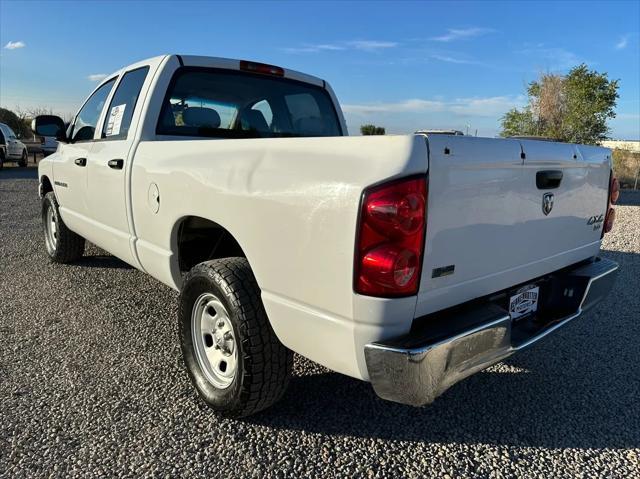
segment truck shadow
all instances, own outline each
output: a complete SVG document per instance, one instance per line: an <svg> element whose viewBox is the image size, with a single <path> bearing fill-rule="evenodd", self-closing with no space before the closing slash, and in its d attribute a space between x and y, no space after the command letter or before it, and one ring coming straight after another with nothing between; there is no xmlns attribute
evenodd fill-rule
<svg viewBox="0 0 640 479"><path fill-rule="evenodd" d="M5 166L0 172L0 181L4 180L27 179L38 179L38 171L36 166L33 165L25 168Z"/></svg>
<svg viewBox="0 0 640 479"><path fill-rule="evenodd" d="M619 200L617 201L617 205L632 206L640 206L640 190L630 190L624 189L626 190L621 190Z"/></svg>
<svg viewBox="0 0 640 479"><path fill-rule="evenodd" d="M481 443L557 448L627 448L640 446L640 421L637 412L637 399L640 395L640 368L637 361L640 309L633 275L640 271L640 254L605 251L605 256L619 262L621 267L616 287L606 300L584 316L533 348L515 355L498 366L471 377L454 386L433 404L424 408L415 408L380 400L369 384L333 373L297 357L297 370L313 371L294 377L283 401L263 414L245 420L267 426L330 435L343 435L416 442Z"/></svg>
<svg viewBox="0 0 640 479"><path fill-rule="evenodd" d="M105 254L101 255L84 256L78 260L75 264L82 267L117 269L121 269L125 270L134 268L130 265L114 256Z"/></svg>

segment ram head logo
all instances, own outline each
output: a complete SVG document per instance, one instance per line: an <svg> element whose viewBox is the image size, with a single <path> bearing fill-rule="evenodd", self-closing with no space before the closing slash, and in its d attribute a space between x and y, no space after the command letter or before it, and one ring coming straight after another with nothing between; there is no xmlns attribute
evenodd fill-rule
<svg viewBox="0 0 640 479"><path fill-rule="evenodd" d="M554 201L554 194L552 193L545 193L542 198L542 210L545 216L549 214L551 211L553 207Z"/></svg>

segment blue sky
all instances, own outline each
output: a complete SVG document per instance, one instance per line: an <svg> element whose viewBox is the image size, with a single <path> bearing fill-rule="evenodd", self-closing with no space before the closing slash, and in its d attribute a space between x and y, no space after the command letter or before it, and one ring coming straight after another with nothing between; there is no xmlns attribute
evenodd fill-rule
<svg viewBox="0 0 640 479"><path fill-rule="evenodd" d="M499 117L511 107L523 105L526 84L542 72L563 72L582 62L621 81L616 119L610 122L612 138L640 139L640 1L576 2L335 2L163 2L149 1L24 2L0 0L0 105L10 108L48 107L65 114L74 112L101 76L140 59L166 53L195 54L257 60L307 72L330 81L344 109L351 133L355 133L361 123L373 122L394 133L410 132L420 128L455 128L493 137L499 130Z"/></svg>

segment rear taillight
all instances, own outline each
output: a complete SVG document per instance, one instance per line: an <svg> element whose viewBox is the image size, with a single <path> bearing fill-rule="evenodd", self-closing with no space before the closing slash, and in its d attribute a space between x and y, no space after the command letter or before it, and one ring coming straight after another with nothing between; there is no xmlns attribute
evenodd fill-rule
<svg viewBox="0 0 640 479"><path fill-rule="evenodd" d="M619 198L620 192L620 187L619 183L612 170L610 174L610 179L608 200L607 211L604 223L602 236L612 230L615 219L615 211L612 205L616 203Z"/></svg>
<svg viewBox="0 0 640 479"><path fill-rule="evenodd" d="M610 232L612 230L615 219L615 209L610 207L608 210L605 219L603 232L606 233Z"/></svg>
<svg viewBox="0 0 640 479"><path fill-rule="evenodd" d="M364 192L360 214L358 236L356 247L355 280L355 291L361 294L383 297L392 297L413 295L418 291L423 254L425 233L427 200L427 182L425 177L415 177L372 187Z"/></svg>
<svg viewBox="0 0 640 479"><path fill-rule="evenodd" d="M611 204L615 204L619 198L620 192L620 187L619 182L615 176L613 176L611 181L610 190L610 195L609 199Z"/></svg>

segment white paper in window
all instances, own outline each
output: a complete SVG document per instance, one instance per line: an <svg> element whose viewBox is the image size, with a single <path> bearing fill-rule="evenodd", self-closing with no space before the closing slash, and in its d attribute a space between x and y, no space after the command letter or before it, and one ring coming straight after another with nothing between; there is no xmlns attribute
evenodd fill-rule
<svg viewBox="0 0 640 479"><path fill-rule="evenodd" d="M118 135L120 132L121 125L126 106L126 104L123 104L112 107L108 120L105 135L108 136Z"/></svg>

